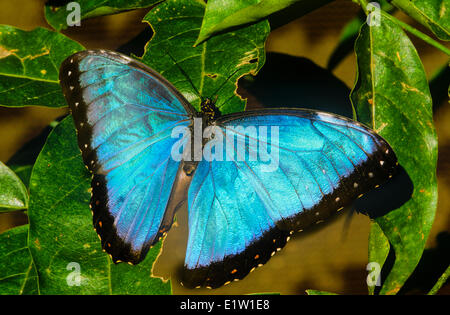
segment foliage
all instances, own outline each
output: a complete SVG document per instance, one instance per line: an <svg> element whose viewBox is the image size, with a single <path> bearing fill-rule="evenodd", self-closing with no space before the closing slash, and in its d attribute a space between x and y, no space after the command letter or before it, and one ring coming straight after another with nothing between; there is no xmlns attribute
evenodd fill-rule
<svg viewBox="0 0 450 315"><path fill-rule="evenodd" d="M106 1L88 0L78 0L77 3L80 9L80 19L92 18L94 17L118 13L129 10L150 7L162 1L163 0L110 0ZM54 29L59 30L67 28L67 18L69 13L75 11L75 9L67 5L67 1L48 1L45 6L45 16L47 21Z"/></svg>
<svg viewBox="0 0 450 315"><path fill-rule="evenodd" d="M395 6L402 10L410 16L433 32L439 39L448 41L450 38L450 2L443 0L432 1L422 0L392 0L391 3Z"/></svg>
<svg viewBox="0 0 450 315"><path fill-rule="evenodd" d="M31 105L35 105L53 107L59 107L66 106L65 101L60 89L58 77L59 66L64 59L69 55L84 48L79 44L62 35L43 28L37 28L31 31L25 31L6 25L0 25L0 99L0 105L4 106L17 107Z"/></svg>
<svg viewBox="0 0 450 315"><path fill-rule="evenodd" d="M37 272L31 257L27 242L28 236L28 225L20 226L0 234L0 292L3 294L17 294L22 295L35 294L39 293Z"/></svg>
<svg viewBox="0 0 450 315"><path fill-rule="evenodd" d="M152 276L152 267L161 250L161 243L152 248L144 262L136 266L113 264L107 254L103 252L92 226L92 218L89 208L91 176L83 165L72 120L68 117L53 125L38 141L20 151L8 165L0 164L0 211L13 211L27 209L30 224L9 230L0 235L0 294L171 294L171 283ZM369 237L369 259L383 266L390 250L395 251L395 261L380 290L381 294L396 294L416 267L421 257L435 215L437 198L436 164L437 142L432 119L432 98L420 58L404 29L448 54L448 49L431 38L389 15L393 7L383 4L379 24L370 26L365 23L365 15L369 14L366 1L357 1L365 14L358 17L343 31L340 52L330 60L330 69L337 64L357 37L354 47L358 65L357 81L350 95L355 118L371 127L389 141L414 185L413 197L401 207L374 220ZM265 62L264 43L270 31L268 19L277 13L294 8L298 17L331 1L295 0L274 1L270 0L211 0L206 3L200 0L80 1L82 19L139 8L150 8L144 20L153 29L154 37L145 45L145 53L140 59L172 82L197 109L202 97L217 97L223 113L243 111L246 103L236 92L238 79L247 74L256 75ZM27 32L8 25L0 25L0 105L10 107L33 106L66 107L58 81L58 71L61 60L84 47L59 32L66 27L67 9L62 5L49 2L45 7L46 20L56 31L39 28ZM441 40L449 40L450 21L445 1L419 0L411 1L393 0L391 4L420 22ZM81 285L69 285L69 275L76 270L76 263L82 269ZM431 292L435 294L448 276L448 269ZM308 294L331 294L324 291L308 290ZM368 293L375 293L372 286Z"/></svg>
<svg viewBox="0 0 450 315"><path fill-rule="evenodd" d="M245 74L251 73L256 74L265 62L264 44L270 30L266 20L239 30L219 35L194 47L205 10L203 2L192 1L188 7L183 1L167 1L148 13L143 19L155 30L155 35L147 45L142 61L161 74L176 86L179 91L183 93L194 107L199 111L201 101L200 96L214 99L217 95L217 105L222 113L228 113L242 111L245 107L245 101L235 94L237 80Z"/></svg>
<svg viewBox="0 0 450 315"><path fill-rule="evenodd" d="M13 171L1 162L0 163L0 211L7 211L25 209L27 208L28 198L28 194L26 189L23 183Z"/></svg>
<svg viewBox="0 0 450 315"><path fill-rule="evenodd" d="M379 26L371 27L363 24L354 48L358 59L358 78L351 96L358 120L372 127L390 143L396 153L400 164L404 167L414 184L414 190L412 198L400 208L376 220L394 248L396 255L396 262L383 287L383 293L396 293L415 268L421 257L434 217L437 199L436 165L437 161L437 140L433 125L432 102L426 77L420 60L414 47L402 29L386 16L382 15ZM411 155L411 148L418 148L415 153ZM375 247L381 246L380 241Z"/></svg>

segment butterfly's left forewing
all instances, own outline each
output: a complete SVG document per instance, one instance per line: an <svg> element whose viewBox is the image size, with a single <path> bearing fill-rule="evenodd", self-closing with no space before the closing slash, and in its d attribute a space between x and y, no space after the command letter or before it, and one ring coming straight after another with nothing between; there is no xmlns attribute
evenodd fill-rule
<svg viewBox="0 0 450 315"><path fill-rule="evenodd" d="M375 133L358 123L335 115L305 110L266 110L224 116L217 123L219 127L214 139L222 137L229 146L225 146L226 156L222 161L215 159L205 159L199 163L190 187L188 196L189 214L189 237L185 262L184 285L191 287L201 286L216 287L233 280L242 278L254 268L264 263L278 250L284 246L292 233L323 220L364 193L383 182L391 176L396 166L396 157L389 145ZM206 152L214 152L208 148L211 141L205 145Z"/></svg>
<svg viewBox="0 0 450 315"><path fill-rule="evenodd" d="M113 52L101 51L82 51L66 59L60 68L60 79L64 94L69 104L77 130L79 144L85 164L93 174L91 207L93 211L94 225L101 239L103 248L112 255L113 261L127 261L136 263L142 260L149 249L171 225L173 213L166 213L167 207L180 163L171 158L171 150L176 140L171 137L172 129L177 126L188 126L190 110L186 101L167 81L147 67L125 56Z"/></svg>

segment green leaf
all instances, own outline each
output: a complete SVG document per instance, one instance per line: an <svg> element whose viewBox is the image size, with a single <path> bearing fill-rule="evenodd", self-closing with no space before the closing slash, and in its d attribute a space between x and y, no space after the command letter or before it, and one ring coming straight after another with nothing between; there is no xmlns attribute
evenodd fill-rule
<svg viewBox="0 0 450 315"><path fill-rule="evenodd" d="M150 24L156 34L147 45L142 61L160 73L175 86L197 110L200 110L201 100L199 96L214 98L218 95L217 104L222 113L229 113L244 110L245 102L236 93L236 80L247 73L256 74L264 63L265 59L264 43L270 31L268 23L264 21L251 26L215 37L193 48L204 15L205 5L203 1L182 1L168 0L155 8L146 15L144 20Z"/></svg>
<svg viewBox="0 0 450 315"><path fill-rule="evenodd" d="M316 290L309 289L305 292L309 295L339 295L336 293L332 293L332 292Z"/></svg>
<svg viewBox="0 0 450 315"><path fill-rule="evenodd" d="M399 26L382 13L379 26L364 25L356 42L355 49L357 55L358 71L357 81L351 94L351 99L358 120L370 126L388 141L395 151L399 161L413 182L414 188L412 198L401 207L375 220L394 249L396 260L381 290L380 294L395 294L414 270L420 259L435 215L437 200L436 166L437 158L437 140L432 118L432 102L424 70L419 57L412 43ZM380 237L380 243L371 247L384 246L387 251L385 241Z"/></svg>
<svg viewBox="0 0 450 315"><path fill-rule="evenodd" d="M1 162L0 163L0 212L4 211L8 211L26 209L28 205L28 193L26 188L20 179L11 169Z"/></svg>
<svg viewBox="0 0 450 315"><path fill-rule="evenodd" d="M31 105L35 105L53 107L62 107L66 105L59 83L58 75L60 63L68 56L84 48L80 45L61 34L53 32L43 28L37 28L31 31L24 31L14 27L5 25L0 25L0 105L4 106L17 107Z"/></svg>
<svg viewBox="0 0 450 315"><path fill-rule="evenodd" d="M10 295L35 294L39 292L37 277L37 273L31 257L27 243L28 233L28 225L24 225L9 230L0 234L0 295Z"/></svg>
<svg viewBox="0 0 450 315"><path fill-rule="evenodd" d="M395 6L402 10L411 17L432 31L439 39L448 41L450 38L450 2L447 0L392 0L391 3Z"/></svg>
<svg viewBox="0 0 450 315"><path fill-rule="evenodd" d="M145 260L136 266L132 266L125 263L113 264L109 256L102 251L100 242L92 224L92 215L89 208L91 176L82 161L72 117L69 116L53 129L35 163L30 182L30 199L29 214L30 230L29 241L31 252L39 274L40 294L171 294L171 282L165 282L158 278L152 277L152 266L161 250L161 241L150 250ZM80 286L74 284L73 278L76 266L79 266Z"/></svg>
<svg viewBox="0 0 450 315"><path fill-rule="evenodd" d="M376 263L380 266L380 270L376 270L378 278L380 276L381 268L384 264L387 258L389 253L390 245L388 240L381 229L379 225L375 222L371 222L371 226L369 234L368 259L369 263ZM374 295L375 286L368 286L368 290L370 295Z"/></svg>
<svg viewBox="0 0 450 315"><path fill-rule="evenodd" d="M446 282L450 276L450 266L448 266L444 273L442 275L438 280L431 290L428 293L428 295L432 295L436 294L439 290Z"/></svg>
<svg viewBox="0 0 450 315"><path fill-rule="evenodd" d="M332 1L330 0L244 0L209 0L207 6L200 33L196 42L198 44L206 40L215 34L222 33L231 29L258 22L267 18L274 13L284 10L288 10L295 7L295 11L298 17L302 16Z"/></svg>
<svg viewBox="0 0 450 315"><path fill-rule="evenodd" d="M80 20L99 16L108 15L130 10L149 7L163 0L105 0L101 1L95 0L78 0L77 2L80 6ZM67 21L69 13L70 14L76 11L72 8L67 6L67 2L61 5L55 5L49 2L47 2L45 6L45 16L48 23L55 29L59 31L68 27Z"/></svg>

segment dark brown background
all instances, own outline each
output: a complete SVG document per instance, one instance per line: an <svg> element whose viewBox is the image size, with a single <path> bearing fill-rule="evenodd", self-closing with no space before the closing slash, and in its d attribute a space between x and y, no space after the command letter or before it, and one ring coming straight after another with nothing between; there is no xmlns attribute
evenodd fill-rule
<svg viewBox="0 0 450 315"><path fill-rule="evenodd" d="M235 294L259 292L279 292L283 294L304 294L306 289L317 289L349 294L367 294L365 281L367 274L365 268L368 261L367 249L368 245L369 219L363 215L354 215L345 234L344 230L345 212L326 224L307 233L294 237L284 249L272 258L269 263L258 269L243 280L213 291L205 290L188 290L181 287L176 279L177 271L183 262L187 236L187 214L185 208L177 217L177 222L168 235L164 245L164 249L154 268L154 274L167 278L172 276L174 294ZM338 0L318 10L273 31L267 42L267 51L280 52L308 58L321 67L325 67L329 56L337 44L341 29L358 11L358 6L350 1ZM137 35L147 26L140 22L148 10L138 10L113 16L109 16L83 21L81 27L76 27L64 32L88 48L98 48L115 49ZM66 109L54 109L31 107L16 109L0 108L0 160L6 162L16 150L38 133L53 119L66 112ZM450 219L449 215L450 163L448 153L450 153L450 107L445 103L435 114L435 122L439 137L439 163L438 170L439 192L438 212L427 245L430 252L436 251L437 244L436 237L441 232L449 233L450 227ZM14 1L1 1L0 6L0 24L9 24L29 31L38 26L49 27L44 19L43 8L44 0L18 0ZM428 77L449 59L447 55L412 37L421 57ZM355 78L355 57L352 53L332 72L351 89ZM6 214L0 214L0 232L14 225L23 223L23 218ZM400 19L411 22L404 14L395 14ZM450 293L448 284L440 293Z"/></svg>

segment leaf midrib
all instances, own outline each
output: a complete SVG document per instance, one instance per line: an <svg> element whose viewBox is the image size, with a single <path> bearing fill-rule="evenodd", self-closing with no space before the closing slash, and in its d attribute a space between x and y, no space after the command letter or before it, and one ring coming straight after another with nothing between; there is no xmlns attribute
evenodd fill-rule
<svg viewBox="0 0 450 315"><path fill-rule="evenodd" d="M59 80L53 80L45 79L34 77L21 75L4 73L0 73L0 76L12 77L17 78L25 79L42 82L50 83L55 84L59 84ZM3 90L2 92L4 92Z"/></svg>

